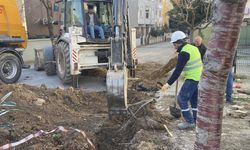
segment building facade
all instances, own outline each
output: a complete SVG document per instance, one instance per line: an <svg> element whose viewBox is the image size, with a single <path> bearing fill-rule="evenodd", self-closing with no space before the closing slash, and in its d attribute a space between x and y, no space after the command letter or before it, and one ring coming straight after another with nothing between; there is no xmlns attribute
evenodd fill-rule
<svg viewBox="0 0 250 150"><path fill-rule="evenodd" d="M170 1L171 0L162 0L162 24L165 25L169 26L169 17L168 13L173 7Z"/></svg>
<svg viewBox="0 0 250 150"><path fill-rule="evenodd" d="M33 39L34 38L42 38L49 37L48 28L47 23L48 25L48 22L46 10L44 6L41 2L40 0L17 0L17 3L21 17L27 32L29 38ZM58 34L58 31L57 26L54 30L55 34ZM53 3L56 0L51 0L52 5Z"/></svg>
<svg viewBox="0 0 250 150"><path fill-rule="evenodd" d="M244 18L249 18L250 20L250 1L248 0L246 6L245 10L245 14Z"/></svg>
<svg viewBox="0 0 250 150"><path fill-rule="evenodd" d="M168 0L128 0L129 4L130 15L130 22L131 26L137 29L137 36L138 38L142 37L146 37L149 33L151 28L154 27L160 27L164 25L164 24L168 24L168 17L167 13L169 10L170 1ZM17 2L21 12L23 20L27 29L29 38L39 38L48 37L47 17L45 8L41 2L41 0L17 0ZM56 26L56 28L54 31L56 35L58 31ZM55 0L51 0L52 4L52 5Z"/></svg>
<svg viewBox="0 0 250 150"><path fill-rule="evenodd" d="M130 23L132 26L132 27L136 28L137 36L137 38L141 38L143 42L149 35L150 31L153 27L161 27L168 23L168 18L167 11L168 13L170 7L169 6L170 1L168 0L129 0L130 19Z"/></svg>

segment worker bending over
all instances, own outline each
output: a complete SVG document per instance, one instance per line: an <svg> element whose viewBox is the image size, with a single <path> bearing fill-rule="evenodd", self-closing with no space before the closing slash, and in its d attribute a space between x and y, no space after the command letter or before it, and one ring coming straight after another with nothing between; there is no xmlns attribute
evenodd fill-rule
<svg viewBox="0 0 250 150"><path fill-rule="evenodd" d="M185 80L178 95L178 103L181 109L185 122L181 123L180 123L176 126L180 129L183 129L194 128L195 126L197 112L198 90L198 85L202 72L202 64L201 55L197 47L187 43L186 40L186 34L181 31L177 31L172 34L171 38L171 42L177 50L178 54L178 59L176 67L173 73L167 82L162 88L166 90L177 80L183 70L184 74ZM190 101L192 108L192 116L191 114L188 103Z"/></svg>

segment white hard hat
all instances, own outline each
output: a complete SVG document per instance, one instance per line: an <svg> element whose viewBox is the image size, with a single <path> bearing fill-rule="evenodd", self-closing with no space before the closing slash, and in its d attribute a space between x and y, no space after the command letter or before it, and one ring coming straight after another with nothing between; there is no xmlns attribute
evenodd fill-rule
<svg viewBox="0 0 250 150"><path fill-rule="evenodd" d="M181 40L187 37L185 33L181 31L175 31L173 34L172 32L171 41L170 43L173 43L179 40Z"/></svg>

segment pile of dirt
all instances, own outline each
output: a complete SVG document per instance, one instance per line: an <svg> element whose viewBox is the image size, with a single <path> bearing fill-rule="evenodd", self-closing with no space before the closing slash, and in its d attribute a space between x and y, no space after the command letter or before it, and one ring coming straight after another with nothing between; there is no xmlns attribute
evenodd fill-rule
<svg viewBox="0 0 250 150"><path fill-rule="evenodd" d="M226 116L237 119L244 119L250 116L250 103L246 101L247 102L241 101L236 101L238 102L234 105L226 105L226 107L224 109L224 114L223 112L224 117Z"/></svg>
<svg viewBox="0 0 250 150"><path fill-rule="evenodd" d="M169 123L171 118L170 118L159 113L157 109L155 109L155 102L154 98L148 96L146 93L133 90L129 90L128 97L129 109L130 115L126 117L122 118L118 118L112 122L106 121L101 128L97 133L98 149L102 150L111 149L121 150L126 149L139 149L139 143L145 139L150 139L154 134L156 141L164 141L156 147L162 147L164 144L169 143L164 147L172 147L169 141L170 139L165 131L164 125L170 126ZM144 136L138 136L137 134L141 132L143 130L146 135ZM164 133L165 138L158 137L158 133ZM144 141L148 143L150 141Z"/></svg>
<svg viewBox="0 0 250 150"><path fill-rule="evenodd" d="M153 79L152 77L152 73L157 71L158 69L162 67L162 65L157 63L144 63L146 64L142 64L138 65L137 69L136 70L136 76L137 80L133 81L130 82L131 87L134 89L139 90L137 91L143 90L141 91L146 91L151 92L149 91L154 91L154 92L158 90L157 82L165 83L167 77L165 76L157 77L156 75Z"/></svg>
<svg viewBox="0 0 250 150"><path fill-rule="evenodd" d="M12 97L8 100L16 102L15 110L8 113L0 117L0 146L8 143L17 141L31 134L36 133L40 130L49 131L58 127L62 126L69 130L67 133L58 131L33 139L26 143L20 145L15 149L75 149L73 150L92 149L84 136L72 129L80 129L84 131L89 139L90 139L97 149L103 150L110 149L120 150L127 149L141 149L145 150L154 149L163 149L167 150L176 149L192 149L194 144L189 142L195 140L195 131L180 131L176 129L176 124L181 121L170 116L168 108L174 99L173 97L167 97L163 99L161 103L155 101L152 92L138 91L138 85L143 83L144 87L151 89L156 88L156 83L165 81L166 77L151 79L151 74L161 66L155 63L140 64L137 71L137 76L138 80L133 80L129 82L128 101L129 110L130 114L121 118L117 118L111 121L108 116L107 103L107 97L105 92L98 92L86 93L82 91L71 88L65 90L60 88L50 89L45 86L35 87L18 84L0 86L0 97L9 92L13 92ZM246 136L250 128L249 123L249 100L244 103L237 102L238 106L226 106L226 111L223 122L225 122L223 128L225 131L222 135L222 149L240 149L249 145L249 138ZM225 145L231 145L231 138L234 138L235 143L240 143L240 145L235 144L233 148L225 148ZM165 114L156 109L159 104L165 106L164 110ZM174 137L169 138L169 133L165 130L164 125L166 125L172 133ZM3 123L8 123L8 127L1 128ZM94 72L98 75L102 74L102 72Z"/></svg>
<svg viewBox="0 0 250 150"><path fill-rule="evenodd" d="M156 71L152 72L152 73L150 77L152 79L166 76L172 69L174 69L177 63L178 56L176 55L178 54L174 54L168 62L169 63L167 63L163 66L157 69Z"/></svg>
<svg viewBox="0 0 250 150"><path fill-rule="evenodd" d="M107 101L105 92L84 93L83 91L71 88L64 90L59 88L55 89L50 89L45 86L35 87L19 84L15 84L11 85L0 85L0 97L12 91L13 93L9 100L17 103L15 110L8 113L0 117L0 124L4 123L8 123L9 127L0 128L0 146L9 143L17 141L24 138L29 135L36 133L41 130L46 131L50 131L60 126L62 126L71 130L67 133L56 131L56 132L33 139L17 147L17 149L91 149L86 140L82 135L76 132L73 132L73 129L80 129L84 131L89 139L93 142L97 149L123 149L129 147L138 147L137 145L140 140L134 138L135 135L141 130L152 132L159 130L164 130L163 124L167 122L167 118L162 117L154 108L154 101L146 93L133 90L128 90L128 101L131 114L121 119L114 120L110 121L108 118ZM129 145L123 143L131 143L132 140L133 144Z"/></svg>
<svg viewBox="0 0 250 150"><path fill-rule="evenodd" d="M26 85L16 85L4 85L0 86L0 94L3 95L11 91L13 92L12 97L9 99L17 103L16 110L8 113L0 118L0 123L8 123L11 127L3 129L0 129L0 145L6 144L10 142L17 141L27 136L32 133L35 133L40 130L49 131L59 126L63 126L68 129L72 128L76 128L84 130L89 138L95 143L95 132L107 117L107 101L105 93L85 93L81 91L70 88L66 90L59 89L48 89L44 86L38 88ZM85 139L80 134L74 133L65 133L55 132L54 134L43 136L19 146L20 150L25 148L29 149L38 147L42 147L45 149L83 149L87 144Z"/></svg>

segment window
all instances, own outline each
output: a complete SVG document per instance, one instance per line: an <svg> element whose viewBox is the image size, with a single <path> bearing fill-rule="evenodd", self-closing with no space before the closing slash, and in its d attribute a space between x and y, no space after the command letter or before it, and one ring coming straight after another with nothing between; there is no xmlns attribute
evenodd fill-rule
<svg viewBox="0 0 250 150"><path fill-rule="evenodd" d="M82 2L80 1L67 0L66 3L66 15L65 13L66 25L67 27L72 26L83 26L83 15Z"/></svg>
<svg viewBox="0 0 250 150"><path fill-rule="evenodd" d="M246 15L250 14L250 8L245 8L244 14Z"/></svg>
<svg viewBox="0 0 250 150"><path fill-rule="evenodd" d="M146 9L145 13L146 11L146 15L145 15L147 20L148 18L149 20L149 9Z"/></svg>

